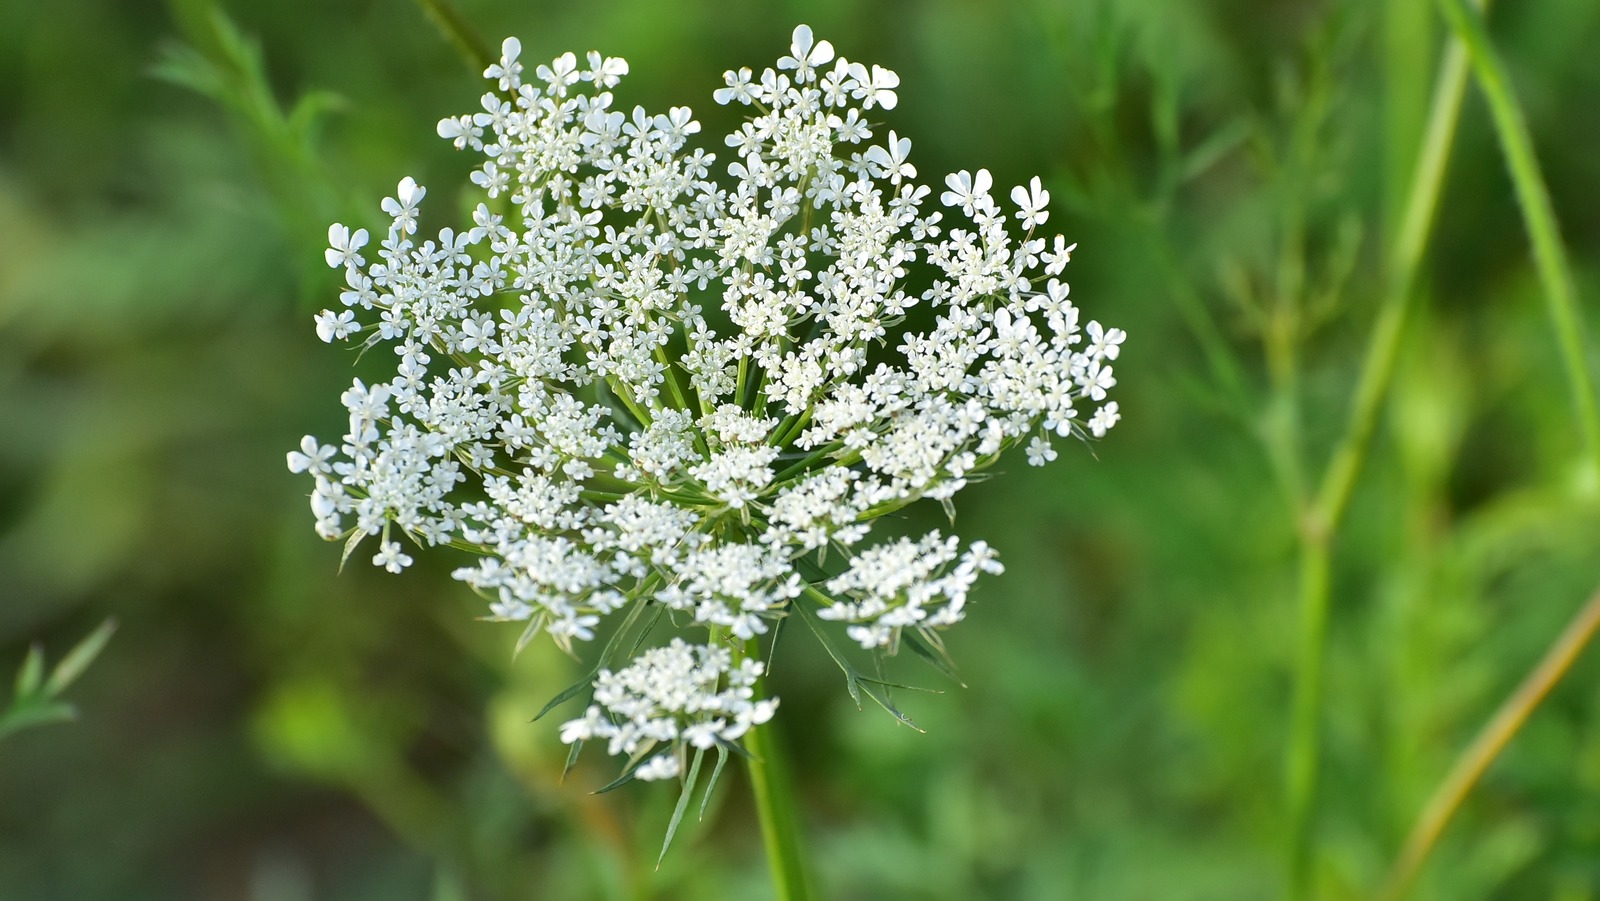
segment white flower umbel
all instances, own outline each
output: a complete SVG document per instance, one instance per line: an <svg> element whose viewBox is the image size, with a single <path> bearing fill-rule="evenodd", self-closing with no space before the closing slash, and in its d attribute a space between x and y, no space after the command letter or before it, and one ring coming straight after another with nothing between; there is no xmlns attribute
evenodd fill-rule
<svg viewBox="0 0 1600 901"><path fill-rule="evenodd" d="M728 647L691 646L675 636L668 646L645 650L630 665L617 672L602 669L594 682L594 701L583 717L564 723L560 734L565 743L605 739L609 753L642 762L633 774L644 781L677 776L682 766L675 750L685 745L702 751L739 740L750 728L770 720L777 706L777 699L754 700L754 686L763 672L763 663L747 658L735 663ZM669 749L645 759L661 746Z"/></svg>
<svg viewBox="0 0 1600 901"><path fill-rule="evenodd" d="M922 651L941 649L936 632L961 620L977 573L1001 570L987 546L937 534L871 543L874 518L925 497L943 502L1015 446L1036 466L1057 458L1051 437L1101 438L1120 418L1107 396L1125 333L1082 318L1061 277L1076 245L1034 231L1048 220L1049 193L1038 178L1006 190L983 168L944 176L942 190L918 183L909 139L876 123L898 104L895 72L846 60L802 25L774 69L727 71L716 102L749 106L752 115L723 141L728 159L689 143L702 129L687 106L657 114L619 107L612 92L629 66L596 53L525 68L516 39L505 42L478 111L440 121L438 135L479 156L470 180L486 195L465 226L420 233L426 190L407 177L380 206L390 219L376 248L365 229L332 226L326 260L345 274L342 308L315 317L321 339L393 350L394 376L344 392L350 427L336 447L307 437L288 465L313 477L312 507L319 535L356 542L379 537L374 563L396 573L411 563L398 538L475 553L454 575L487 597L490 619L524 621L523 644L542 628L564 650L602 633L624 637L600 655L588 713L562 727L564 741L602 739L644 779L677 776L687 749L725 746L771 715L776 701L757 701L755 643L779 617L802 615L824 642L832 620L863 648L886 654L908 639ZM616 648L651 645L661 615L688 636L619 662Z"/></svg>

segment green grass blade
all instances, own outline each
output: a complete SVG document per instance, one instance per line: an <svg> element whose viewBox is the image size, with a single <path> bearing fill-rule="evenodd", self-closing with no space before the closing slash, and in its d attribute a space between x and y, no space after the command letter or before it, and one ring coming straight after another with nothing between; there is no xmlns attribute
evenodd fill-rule
<svg viewBox="0 0 1600 901"><path fill-rule="evenodd" d="M117 628L116 619L108 618L66 654L54 669L44 687L45 694L52 697L58 695L76 681L101 652Z"/></svg>
<svg viewBox="0 0 1600 901"><path fill-rule="evenodd" d="M42 647L36 642L30 646L23 664L19 670L15 685L15 701L20 702L34 695L39 689L42 683L44 674L44 659Z"/></svg>
<svg viewBox="0 0 1600 901"><path fill-rule="evenodd" d="M1465 46L1476 80L1486 99L1531 240L1537 270L1544 287L1551 318L1561 350L1574 408L1591 466L1589 490L1600 489L1600 413L1587 360L1585 336L1571 270L1548 191L1536 155L1521 106L1512 88L1505 68L1487 33L1482 16L1463 0L1440 0L1441 7L1458 40Z"/></svg>

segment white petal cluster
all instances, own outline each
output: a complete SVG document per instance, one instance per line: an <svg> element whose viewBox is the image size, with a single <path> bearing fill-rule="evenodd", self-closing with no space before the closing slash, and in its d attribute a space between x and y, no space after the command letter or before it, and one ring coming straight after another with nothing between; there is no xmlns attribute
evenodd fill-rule
<svg viewBox="0 0 1600 901"><path fill-rule="evenodd" d="M976 542L963 554L955 537L944 538L936 531L917 541L902 539L864 550L856 556L847 570L826 582L827 589L836 596L850 598L819 611L820 618L859 623L848 627L847 633L864 647L889 647L903 628L939 628L960 621L969 590L979 572L998 574L1004 570L985 541Z"/></svg>
<svg viewBox="0 0 1600 901"><path fill-rule="evenodd" d="M426 189L407 177L381 205L391 222L376 249L365 230L333 225L325 259L346 276L341 309L316 316L321 339L392 351L393 378L344 392L350 428L335 446L307 437L288 465L311 475L317 532L330 539L380 538L374 563L397 573L411 563L394 531L422 546L449 545L478 556L454 575L487 597L491 618L542 627L562 648L594 637L608 616L659 604L679 628L704 629L717 640L752 639L804 601L866 648L893 648L902 629L934 630L960 621L976 573L1000 571L988 547L938 535L870 544L874 518L925 497L945 502L1013 446L1038 466L1056 458L1050 437L1102 437L1120 418L1107 396L1125 333L1082 318L1060 278L1076 245L1034 234L1048 218L1049 194L1037 178L998 197L988 170L949 174L937 202L910 162L911 141L891 131L880 138L868 114L895 109L899 76L846 60L802 25L776 69L728 71L714 99L749 106L753 115L723 140L729 159L689 144L702 128L686 106L660 114L619 108L612 93L629 66L596 53L525 68L516 39L505 41L478 111L440 121L438 135L479 156L470 180L486 195L462 230L418 231ZM755 679L741 650L676 642L595 683L597 706L565 732L610 740L616 753L637 754L640 742L731 740L772 708L740 709L703 678ZM642 778L676 773L654 759L637 771Z"/></svg>
<svg viewBox="0 0 1600 901"><path fill-rule="evenodd" d="M736 663L726 647L691 645L676 637L667 646L647 650L620 671L601 670L594 684L594 701L582 717L565 722L560 732L563 743L605 740L610 754L638 760L663 745L670 748L647 759L635 771L636 778L650 780L676 777L682 765L675 750L685 745L702 751L739 740L751 727L770 721L777 706L777 699L754 700L756 684L764 670L763 663L746 657Z"/></svg>

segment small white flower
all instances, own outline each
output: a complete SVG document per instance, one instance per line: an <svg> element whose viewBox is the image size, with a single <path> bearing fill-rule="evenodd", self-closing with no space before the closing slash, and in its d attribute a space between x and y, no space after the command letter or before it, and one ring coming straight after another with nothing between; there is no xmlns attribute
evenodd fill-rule
<svg viewBox="0 0 1600 901"><path fill-rule="evenodd" d="M947 190L941 195L941 201L947 206L960 206L966 216L973 216L976 211L991 205L989 191L993 184L992 177L987 169L979 169L975 177L965 169L946 177Z"/></svg>
<svg viewBox="0 0 1600 901"><path fill-rule="evenodd" d="M397 198L386 198L382 201L381 208L394 219L396 228L406 234L414 233L417 227L416 218L416 208L426 193L426 189L418 185L409 175L399 183L397 190Z"/></svg>
<svg viewBox="0 0 1600 901"><path fill-rule="evenodd" d="M1092 400L1099 401L1104 400L1108 390L1116 384L1111 367L1103 364L1097 359L1090 363L1088 367L1078 381L1083 387L1085 392Z"/></svg>
<svg viewBox="0 0 1600 901"><path fill-rule="evenodd" d="M680 765L676 756L664 752L649 759L635 770L635 777L643 781L655 781L675 778L679 773Z"/></svg>
<svg viewBox="0 0 1600 901"><path fill-rule="evenodd" d="M900 138L892 129L889 133L887 147L874 145L866 150L866 158L878 166L880 170L879 177L888 177L891 184L898 185L905 179L916 178L917 170L907 160L911 147L911 141L907 138Z"/></svg>
<svg viewBox="0 0 1600 901"><path fill-rule="evenodd" d="M869 71L863 64L855 63L850 65L850 76L858 83L851 96L863 101L863 109L871 110L876 104L886 110L893 110L899 101L895 89L900 83L898 74L878 65L873 65Z"/></svg>
<svg viewBox="0 0 1600 901"><path fill-rule="evenodd" d="M810 27L802 24L793 30L790 55L779 58L777 65L779 69L796 70L796 78L803 83L811 81L814 77L814 70L834 60L834 51L830 42L826 41L815 42Z"/></svg>
<svg viewBox="0 0 1600 901"><path fill-rule="evenodd" d="M1043 254L1043 259L1046 264L1046 273L1051 276L1059 276L1064 270L1066 264L1070 262L1071 254L1077 247L1076 243L1068 245L1062 236L1057 235L1054 239L1053 249Z"/></svg>
<svg viewBox="0 0 1600 901"><path fill-rule="evenodd" d="M1039 177L1034 176L1026 189L1021 186L1013 187L1010 198L1020 208L1015 215L1022 223L1024 228L1031 231L1048 220L1049 214L1046 208L1049 202L1049 192L1043 189Z"/></svg>
<svg viewBox="0 0 1600 901"><path fill-rule="evenodd" d="M604 57L596 51L589 51L587 57L590 69L582 75L583 80L593 82L600 87L607 89L614 88L629 71L627 60L617 57Z"/></svg>
<svg viewBox="0 0 1600 901"><path fill-rule="evenodd" d="M1058 456L1049 439L1042 435L1036 435L1031 439L1026 452L1029 465L1036 466L1042 466L1049 462L1054 461Z"/></svg>
<svg viewBox="0 0 1600 901"><path fill-rule="evenodd" d="M715 90L713 97L718 104L726 105L733 101L748 105L754 101L754 93L751 80L753 72L748 68L741 68L737 72L729 71L724 74L726 87Z"/></svg>
<svg viewBox="0 0 1600 901"><path fill-rule="evenodd" d="M1126 333L1119 328L1104 329L1098 321L1092 321L1085 327L1089 340L1087 352L1094 356L1112 360L1117 359L1120 353L1120 345L1126 340Z"/></svg>
<svg viewBox="0 0 1600 901"><path fill-rule="evenodd" d="M471 116L459 116L441 119L436 125L436 133L441 137L451 141L457 149L463 149L469 146L480 147L483 130L481 126L476 125Z"/></svg>
<svg viewBox="0 0 1600 901"><path fill-rule="evenodd" d="M337 223L329 226L328 237L330 248L324 252L326 261L331 268L337 268L345 266L358 267L365 265L365 260L357 252L368 243L369 237L367 229L358 229L352 234L346 226Z"/></svg>
<svg viewBox="0 0 1600 901"><path fill-rule="evenodd" d="M557 58L549 65L539 65L536 70L536 76L550 85L551 93L558 97L565 97L569 87L579 81L580 77L577 68L576 55L570 51Z"/></svg>
<svg viewBox="0 0 1600 901"><path fill-rule="evenodd" d="M323 310L315 316L317 336L325 343L330 343L335 340L342 340L360 329L353 310L346 310L338 312Z"/></svg>
<svg viewBox="0 0 1600 901"><path fill-rule="evenodd" d="M391 541L386 541L381 543L379 551L373 558L372 563L381 566L391 573L400 573L403 569L413 563L413 559L402 551L401 545L397 542Z"/></svg>
<svg viewBox="0 0 1600 901"><path fill-rule="evenodd" d="M315 438L308 435L303 438L300 447L300 451L292 451L287 454L288 469L293 473L311 472L318 474L329 474L332 470L328 463L337 449L330 445L319 445Z"/></svg>
<svg viewBox="0 0 1600 901"><path fill-rule="evenodd" d="M501 91L514 92L521 85L520 74L523 68L517 60L521 50L520 40L514 37L507 37L502 44L502 54L499 61L489 66L483 74L485 78L497 81L497 85Z"/></svg>
<svg viewBox="0 0 1600 901"><path fill-rule="evenodd" d="M1121 419L1118 410L1118 403L1113 401L1106 404L1098 410L1090 419L1089 426L1091 433L1097 438L1101 438Z"/></svg>

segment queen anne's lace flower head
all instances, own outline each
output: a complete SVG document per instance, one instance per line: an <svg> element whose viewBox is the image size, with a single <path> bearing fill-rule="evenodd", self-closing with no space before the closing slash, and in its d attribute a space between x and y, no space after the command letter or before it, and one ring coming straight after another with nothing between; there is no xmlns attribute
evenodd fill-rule
<svg viewBox="0 0 1600 901"><path fill-rule="evenodd" d="M477 554L453 575L487 597L490 619L525 622L524 642L541 629L567 650L605 630L647 638L660 613L695 639L644 650L620 669L599 669L586 714L562 726L564 742L602 740L643 779L677 776L684 754L729 745L772 716L777 701L759 699L756 642L782 616L805 616L824 641L831 620L863 648L892 653L903 638L937 650L937 631L962 620L976 575L1001 571L989 546L935 533L872 543L874 518L925 497L945 502L1007 450L1023 444L1034 466L1056 459L1052 438L1103 436L1120 417L1108 394L1124 332L1082 319L1060 278L1077 245L1035 233L1048 219L1049 194L1037 178L998 197L988 170L947 175L936 205L910 160L911 140L872 122L897 104L898 75L844 59L802 25L775 69L727 71L715 101L748 106L753 114L725 140L727 160L689 142L702 129L686 106L658 114L617 108L613 93L628 63L594 53L525 68L516 38L506 40L478 112L441 120L438 135L482 157L470 178L486 195L466 227L418 235L425 189L407 177L381 206L391 221L376 249L366 229L330 227L327 263L345 272L344 309L316 316L319 338L393 348L394 377L344 392L350 427L336 447L307 437L288 464L315 479L311 501L319 535L351 542L379 535L375 564L397 573L413 562L398 538Z"/></svg>

